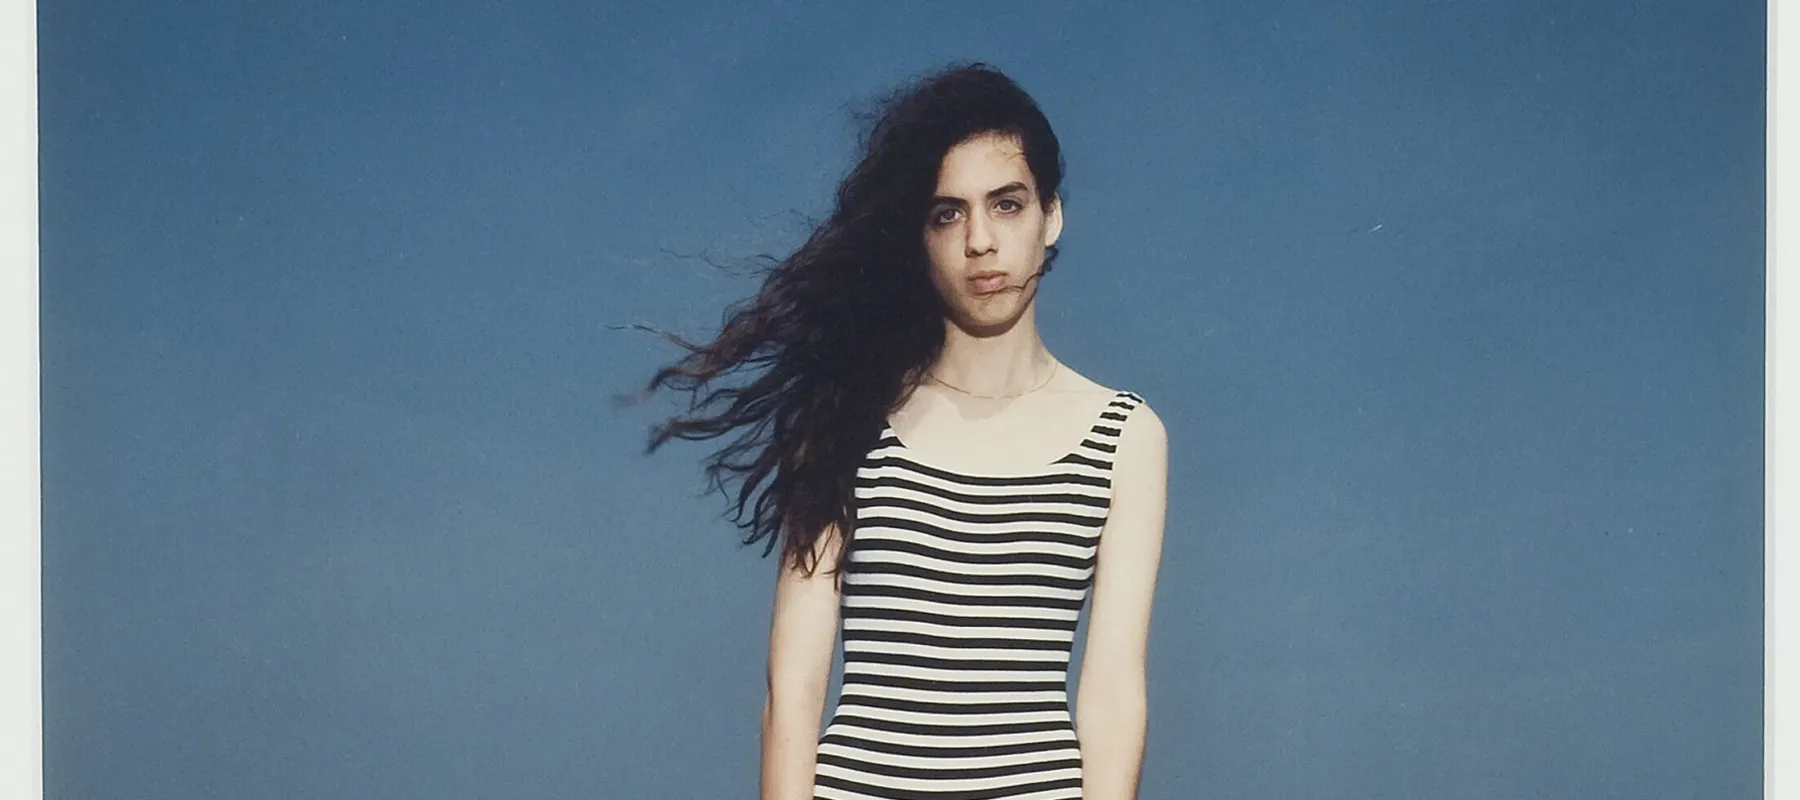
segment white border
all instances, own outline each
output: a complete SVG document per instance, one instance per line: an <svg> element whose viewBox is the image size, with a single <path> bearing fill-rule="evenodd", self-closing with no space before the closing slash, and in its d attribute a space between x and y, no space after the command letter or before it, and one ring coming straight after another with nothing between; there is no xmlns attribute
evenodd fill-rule
<svg viewBox="0 0 1800 800"><path fill-rule="evenodd" d="M0 798L43 798L39 418L37 90L36 8L32 2L17 0L0 4Z"/></svg>

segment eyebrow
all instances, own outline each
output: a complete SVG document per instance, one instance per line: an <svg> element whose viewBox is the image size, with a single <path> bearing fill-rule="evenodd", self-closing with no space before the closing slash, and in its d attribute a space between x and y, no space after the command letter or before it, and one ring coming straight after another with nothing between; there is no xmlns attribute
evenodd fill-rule
<svg viewBox="0 0 1800 800"><path fill-rule="evenodd" d="M1014 181L986 193L985 198L990 199L1014 192L1026 191L1030 188L1022 181ZM931 201L933 205L953 205L960 206L966 204L959 198L944 196L936 196Z"/></svg>

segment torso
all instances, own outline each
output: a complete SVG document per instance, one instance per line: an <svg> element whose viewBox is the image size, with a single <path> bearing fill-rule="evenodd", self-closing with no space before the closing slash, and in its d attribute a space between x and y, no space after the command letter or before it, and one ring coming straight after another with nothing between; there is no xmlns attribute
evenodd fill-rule
<svg viewBox="0 0 1800 800"><path fill-rule="evenodd" d="M1143 399L1081 380L1013 400L978 400L967 406L922 390L901 410L909 425L902 434L890 423L857 472L855 545L849 557L840 609L845 670L840 699L819 739L813 796L825 800L937 796L993 799L1074 800L1082 795L1082 760L1065 686L1074 633L1090 589L1099 543L1111 503L1112 455L1131 412Z"/></svg>

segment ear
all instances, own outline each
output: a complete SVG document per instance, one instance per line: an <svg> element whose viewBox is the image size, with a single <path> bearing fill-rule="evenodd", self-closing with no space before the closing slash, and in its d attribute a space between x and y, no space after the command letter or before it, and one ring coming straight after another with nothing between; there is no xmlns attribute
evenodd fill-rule
<svg viewBox="0 0 1800 800"><path fill-rule="evenodd" d="M1063 226L1062 205L1059 195L1053 195L1046 208L1046 223L1044 245L1047 248L1055 244L1059 237Z"/></svg>

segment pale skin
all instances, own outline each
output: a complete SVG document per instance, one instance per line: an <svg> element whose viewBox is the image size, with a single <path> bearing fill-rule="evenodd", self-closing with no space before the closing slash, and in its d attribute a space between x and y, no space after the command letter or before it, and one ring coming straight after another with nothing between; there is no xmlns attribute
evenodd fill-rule
<svg viewBox="0 0 1800 800"><path fill-rule="evenodd" d="M1063 224L1061 202L1039 203L1035 182L1016 139L984 134L958 145L945 155L924 234L934 284L947 304L945 348L926 380L889 420L908 448L973 472L1014 473L1038 469L1073 450L1114 392L1057 362L1041 340L1035 323L1036 273ZM1113 499L1099 543L1074 715L1083 764L1084 800L1126 800L1137 797L1147 723L1146 658L1151 609L1164 529L1168 457L1166 429L1156 413L1145 403L1134 410L1120 437L1113 467ZM763 800L809 800L838 626L839 596L825 567L808 576L783 562L776 582L763 727L761 786ZM814 553L826 568L835 564L842 544L835 531L826 531ZM994 271L1005 275L982 282L976 276Z"/></svg>

